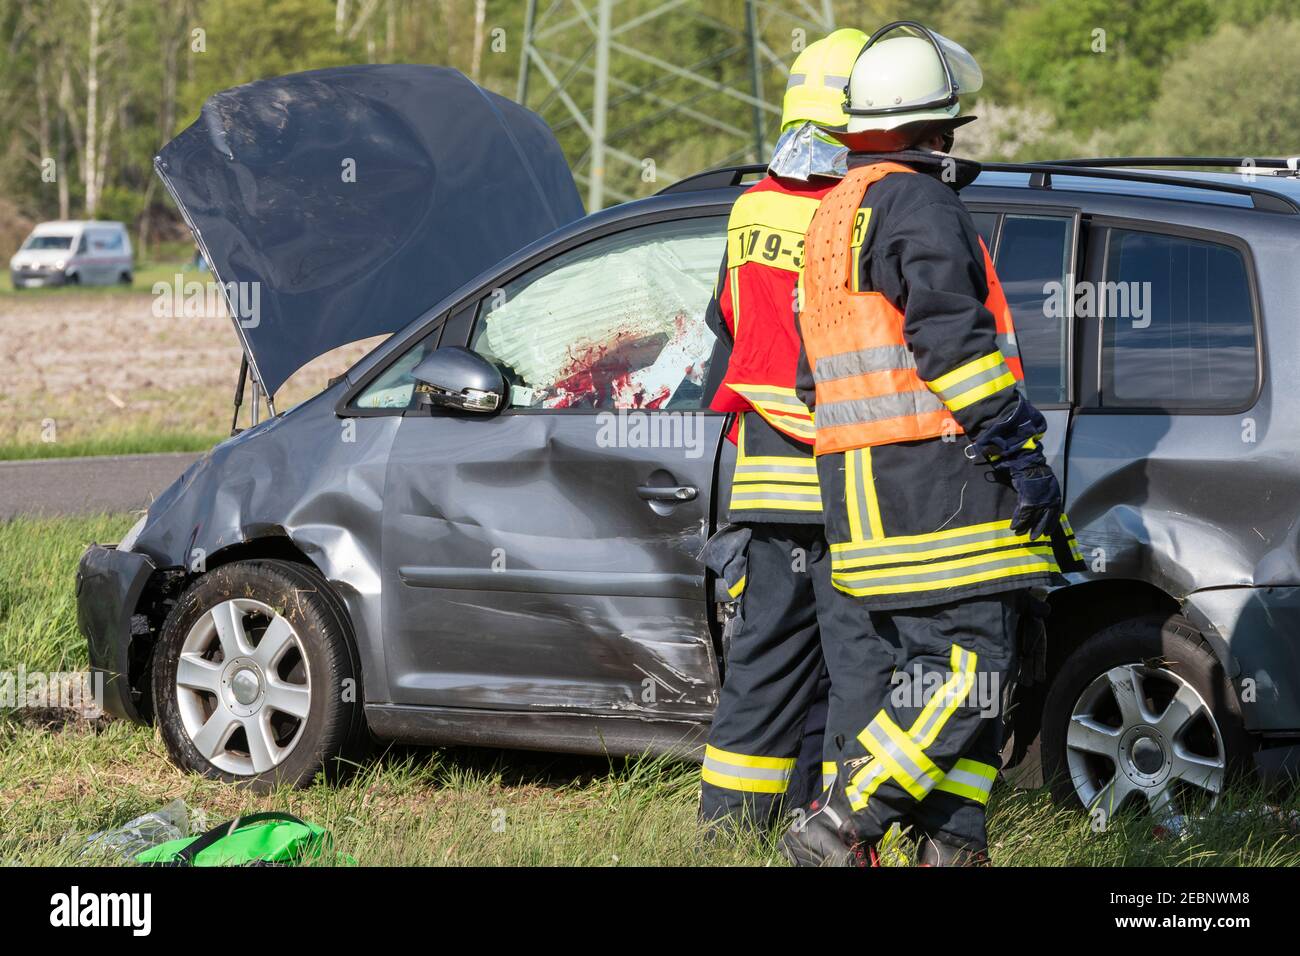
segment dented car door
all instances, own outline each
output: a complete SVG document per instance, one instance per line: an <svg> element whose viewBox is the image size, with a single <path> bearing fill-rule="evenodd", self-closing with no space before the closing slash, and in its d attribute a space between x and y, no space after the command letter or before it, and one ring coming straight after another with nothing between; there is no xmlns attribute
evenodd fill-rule
<svg viewBox="0 0 1300 956"><path fill-rule="evenodd" d="M466 345L502 368L509 382L508 408L493 416L410 410L401 422L391 451L384 505L383 610L387 667L394 703L451 707L706 718L716 702L717 672L704 573L695 557L710 532L712 484L725 418L702 409L702 386L713 342L703 318L723 249L725 219L710 216L634 226L562 253L482 296L467 336L440 345ZM383 401L394 402L394 379L387 379Z"/></svg>

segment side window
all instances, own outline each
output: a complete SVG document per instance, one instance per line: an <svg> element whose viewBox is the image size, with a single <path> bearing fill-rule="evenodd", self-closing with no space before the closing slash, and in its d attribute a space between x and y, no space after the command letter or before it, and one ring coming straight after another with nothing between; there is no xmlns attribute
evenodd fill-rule
<svg viewBox="0 0 1300 956"><path fill-rule="evenodd" d="M724 217L707 217L638 227L582 245L523 275L483 300L469 347L502 367L511 386L510 407L535 409L694 409L702 406L702 386L715 340L703 320L724 250L726 222Z"/></svg>
<svg viewBox="0 0 1300 956"><path fill-rule="evenodd" d="M1070 331L1068 294L1073 220L1065 217L1006 214L996 255L995 267L1011 309L1029 398L1037 404L1063 403L1069 400L1068 384L1069 342Z"/></svg>
<svg viewBox="0 0 1300 956"><path fill-rule="evenodd" d="M436 342L437 332L423 339L405 353L376 378L352 403L358 408L373 409L391 408L406 409L410 407L414 393L415 382L412 372Z"/></svg>
<svg viewBox="0 0 1300 956"><path fill-rule="evenodd" d="M971 217L980 236L988 249L992 250L994 246L994 236L996 229L998 214L993 212L972 212Z"/></svg>
<svg viewBox="0 0 1300 956"><path fill-rule="evenodd" d="M1103 317L1101 405L1130 408L1239 409L1255 396L1258 364L1255 317L1248 273L1242 254L1234 248L1212 242L1126 229L1111 229L1107 242L1106 281L1098 294L1097 312Z"/></svg>

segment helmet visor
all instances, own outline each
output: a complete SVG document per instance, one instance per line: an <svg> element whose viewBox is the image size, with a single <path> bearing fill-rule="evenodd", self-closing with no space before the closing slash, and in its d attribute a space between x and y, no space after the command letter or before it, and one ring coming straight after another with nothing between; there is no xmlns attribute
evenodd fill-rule
<svg viewBox="0 0 1300 956"><path fill-rule="evenodd" d="M941 53L952 77L958 94L965 95L978 91L983 86L983 77L981 69L971 53L959 44L940 34L934 33L934 38L938 42Z"/></svg>
<svg viewBox="0 0 1300 956"><path fill-rule="evenodd" d="M851 108L846 111L852 115L877 115L910 112L928 108L944 108L956 104L959 96L974 93L983 86L982 72L975 58L960 44L914 21L897 21L883 27L874 34L863 48L863 53L884 41L903 37L923 40L932 46L937 55L941 68L933 88L920 91L911 99L876 108Z"/></svg>

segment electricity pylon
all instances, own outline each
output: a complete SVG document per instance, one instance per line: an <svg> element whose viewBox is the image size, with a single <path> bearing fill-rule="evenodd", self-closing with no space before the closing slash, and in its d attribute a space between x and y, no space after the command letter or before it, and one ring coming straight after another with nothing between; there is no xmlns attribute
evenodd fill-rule
<svg viewBox="0 0 1300 956"><path fill-rule="evenodd" d="M528 0L516 98L548 120L566 148L578 183L586 186L588 211L602 209L609 197L622 202L706 167L745 160L759 161L766 156L779 126L780 102L793 57L803 45L834 29L833 0L587 0ZM652 139L671 140L662 148L690 166L675 173L653 157L636 152L637 138ZM633 178L631 187L611 184L611 163L628 170ZM675 47L676 38L686 38L688 48L708 47L702 55L680 54ZM611 128L612 115L627 120Z"/></svg>

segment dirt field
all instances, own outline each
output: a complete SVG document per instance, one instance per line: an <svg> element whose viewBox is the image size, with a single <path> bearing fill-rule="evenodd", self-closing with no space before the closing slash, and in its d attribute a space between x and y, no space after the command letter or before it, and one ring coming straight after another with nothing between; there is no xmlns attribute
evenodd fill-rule
<svg viewBox="0 0 1300 956"><path fill-rule="evenodd" d="M192 436L198 439L215 439L228 432L240 354L234 330L224 314L196 318L159 318L152 314L153 297L147 292L101 292L75 289L0 295L0 446L92 446L141 446L137 450L154 450L158 437ZM282 388L276 404L281 410L319 391L331 377L344 370L378 340L337 349L302 370ZM59 454L58 447L47 447L49 454Z"/></svg>

